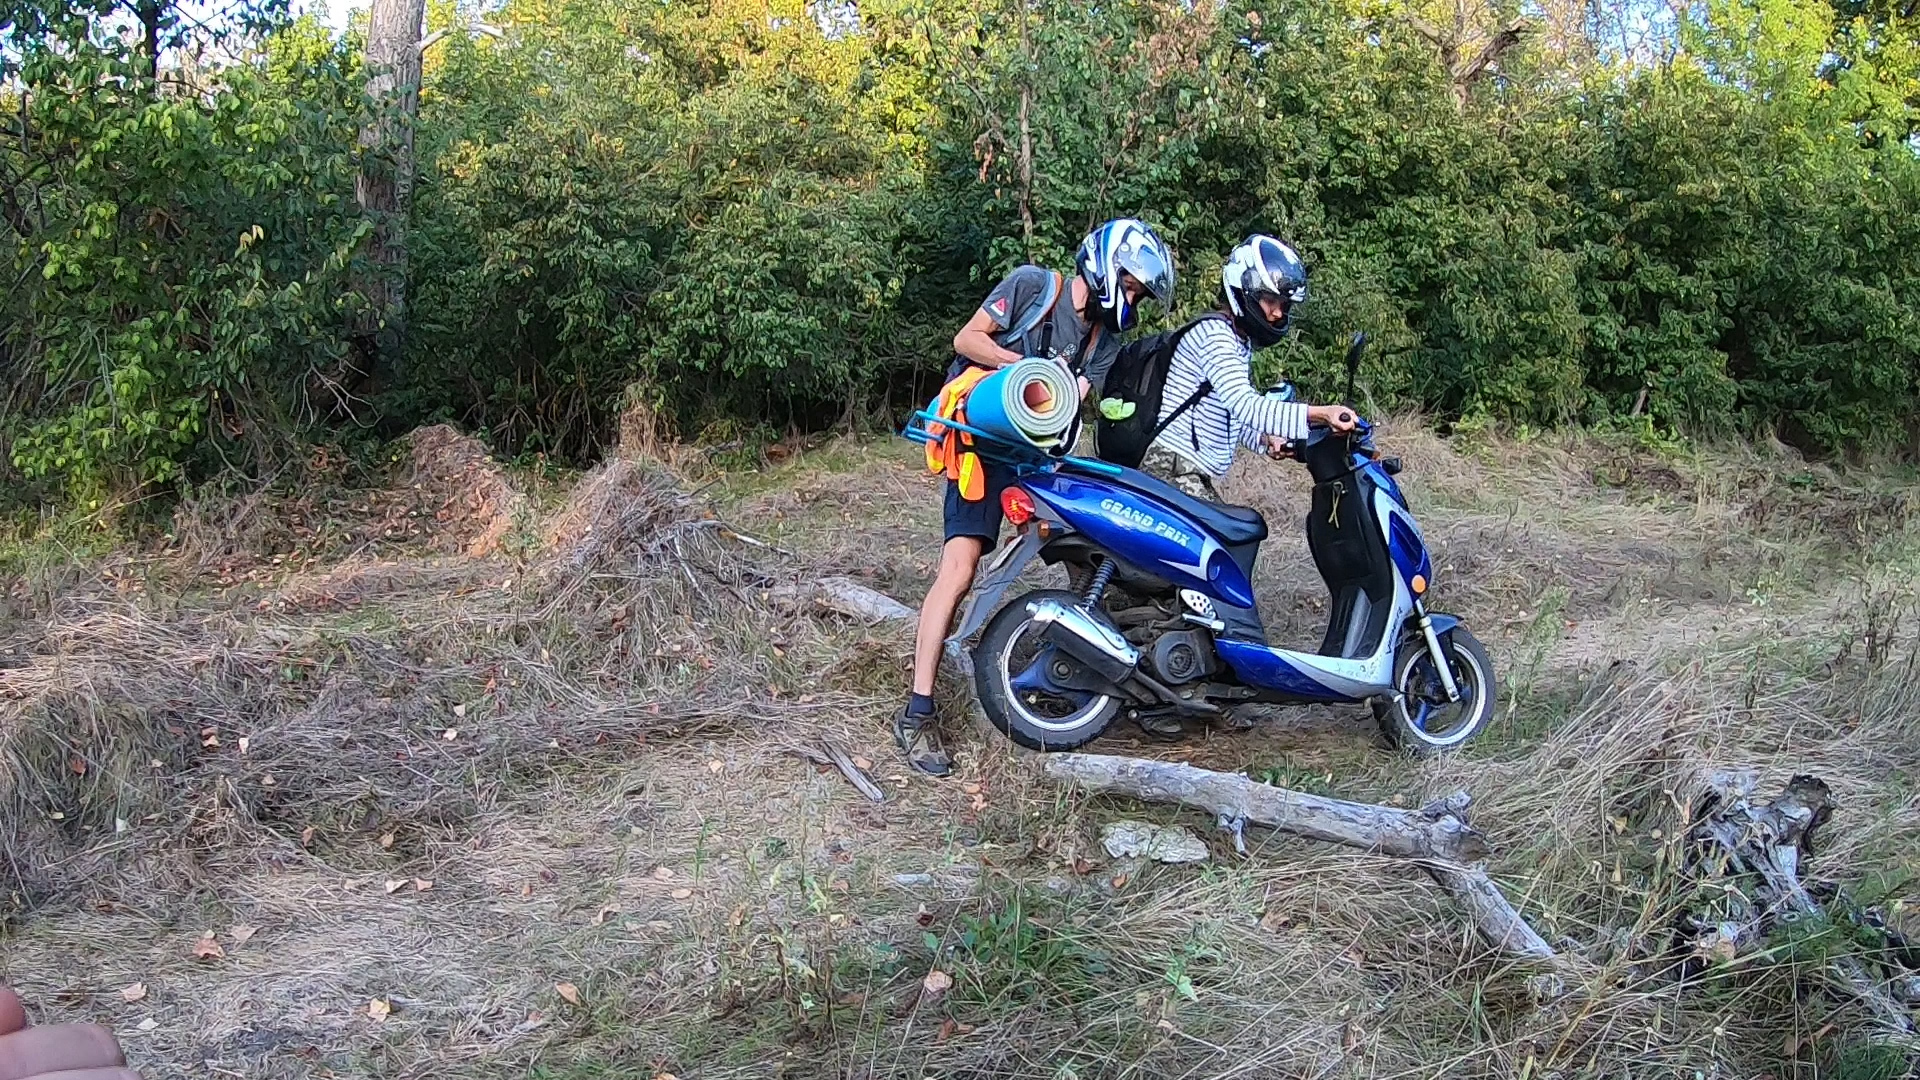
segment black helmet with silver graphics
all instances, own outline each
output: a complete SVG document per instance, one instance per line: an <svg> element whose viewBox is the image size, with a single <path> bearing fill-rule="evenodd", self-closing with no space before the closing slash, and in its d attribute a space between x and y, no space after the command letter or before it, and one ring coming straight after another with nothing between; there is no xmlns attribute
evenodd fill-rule
<svg viewBox="0 0 1920 1080"><path fill-rule="evenodd" d="M1110 221L1096 228L1083 241L1076 256L1077 269L1089 287L1091 301L1099 308L1108 329L1117 333L1131 328L1137 320L1136 307L1124 288L1120 277L1123 271L1143 285L1145 294L1164 306L1171 305L1177 276L1171 250L1148 225L1136 219L1126 218Z"/></svg>
<svg viewBox="0 0 1920 1080"><path fill-rule="evenodd" d="M1294 308L1308 299L1307 272L1295 250L1271 236L1257 234L1247 238L1230 253L1222 272L1224 297L1237 326L1256 350L1280 341L1289 327Z"/></svg>

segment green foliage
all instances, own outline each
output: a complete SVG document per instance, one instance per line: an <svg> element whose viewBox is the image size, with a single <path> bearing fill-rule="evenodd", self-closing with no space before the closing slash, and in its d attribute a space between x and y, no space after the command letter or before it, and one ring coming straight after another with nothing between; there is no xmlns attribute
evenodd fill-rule
<svg viewBox="0 0 1920 1080"><path fill-rule="evenodd" d="M962 978L963 991L983 1002L1057 995L1071 1001L1089 998L1110 967L1109 955L1070 928L1061 926L1062 918L1036 918L1031 900L1017 896L987 902L979 914L961 913L952 940L952 961ZM938 955L940 941L929 933L929 948Z"/></svg>
<svg viewBox="0 0 1920 1080"><path fill-rule="evenodd" d="M1875 1042L1848 1042L1837 1052L1830 1074L1838 1080L1893 1080L1910 1075L1909 1054L1900 1047Z"/></svg>
<svg viewBox="0 0 1920 1080"><path fill-rule="evenodd" d="M511 5L498 18L526 41L519 49L456 45L436 74L422 122L429 139L415 232L416 407L443 409L516 440L540 431L562 452L584 453L602 436L610 405L630 381L658 386L688 436L716 412L820 421L865 396L898 353L895 305L905 274L896 252L914 171L867 38L826 39L800 4L740 5L741 18L689 18L675 8L636 14L598 0L565 0L557 12L537 4ZM576 34L581 25L609 28L602 36Z"/></svg>
<svg viewBox="0 0 1920 1080"><path fill-rule="evenodd" d="M1466 426L1629 422L1668 435L1771 432L1818 453L1871 453L1920 443L1920 159L1920 18L1882 0L1711 0L1643 49L1531 35L1479 75L1454 78L1416 5L1268 0L1215 4L745 0L637 7L604 0L512 0L486 16L501 36L465 34L471 13L439 0L428 21L448 34L427 52L411 225L407 354L378 396L390 425L449 418L489 432L509 450L588 457L610 436L621 401L643 399L681 436L860 424L926 398L950 355L949 340L996 276L1029 259L1062 268L1089 225L1125 213L1152 220L1179 248L1179 317L1214 303L1222 253L1252 230L1281 233L1305 253L1315 278L1297 341L1260 356L1260 372L1330 397L1348 333L1366 328L1377 343L1364 378L1373 407L1413 406ZM323 416L311 389L342 370L364 224L351 196L364 110L356 40L250 8L225 41L237 62L152 75L105 8L16 1L0 11L13 70L0 113L21 118L0 145L5 293L0 361L10 392L0 434L6 465L47 488L143 490L235 457L261 461ZM165 47L193 40L168 14Z"/></svg>
<svg viewBox="0 0 1920 1080"><path fill-rule="evenodd" d="M339 285L362 230L351 196L353 113L346 108L351 56L315 24L295 25L262 43L260 61L225 68L201 84L147 77L142 60L117 39L88 34L84 24L68 24L62 34L30 38L22 51L18 139L1 152L10 180L2 271L16 284L0 335L0 362L9 390L0 447L28 481L56 482L73 491L135 491L174 480L201 450L238 442L260 457L300 424L299 375L338 358L345 305Z"/></svg>

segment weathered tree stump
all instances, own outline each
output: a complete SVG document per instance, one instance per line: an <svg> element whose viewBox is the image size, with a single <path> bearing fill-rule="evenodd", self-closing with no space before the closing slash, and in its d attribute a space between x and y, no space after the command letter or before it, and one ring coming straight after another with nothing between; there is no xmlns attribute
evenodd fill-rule
<svg viewBox="0 0 1920 1080"><path fill-rule="evenodd" d="M1813 776L1791 777L1779 795L1764 801L1754 798L1754 777L1743 773L1719 773L1707 779L1707 795L1695 809L1686 865L1687 877L1697 886L1717 886L1717 894L1737 898L1714 917L1701 917L1696 911L1683 916L1683 930L1691 936L1690 950L1696 957L1724 961L1756 951L1777 927L1808 918L1835 919L1835 913L1815 898L1801 877L1802 861L1812 855L1815 832L1831 818L1834 809L1828 785ZM1882 961L1877 972L1858 956L1843 953L1828 957L1824 970L1834 988L1857 999L1892 1034L1911 1037L1916 1031L1914 1014L1899 998L1915 974L1891 956ZM1854 914L1842 909L1836 921L1856 921Z"/></svg>

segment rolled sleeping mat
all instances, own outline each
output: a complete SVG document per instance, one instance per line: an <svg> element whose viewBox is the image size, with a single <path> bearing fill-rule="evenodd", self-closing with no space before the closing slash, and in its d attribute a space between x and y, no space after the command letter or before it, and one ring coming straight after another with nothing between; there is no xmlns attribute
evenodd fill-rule
<svg viewBox="0 0 1920 1080"><path fill-rule="evenodd" d="M1030 357L1006 366L981 380L966 398L967 423L1000 438L1047 449L1059 446L1071 431L1079 411L1078 383L1071 371L1057 360Z"/></svg>

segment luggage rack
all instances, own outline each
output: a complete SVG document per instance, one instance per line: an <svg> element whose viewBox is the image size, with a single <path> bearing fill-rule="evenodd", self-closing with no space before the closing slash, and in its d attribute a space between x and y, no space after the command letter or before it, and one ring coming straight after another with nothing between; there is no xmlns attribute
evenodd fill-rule
<svg viewBox="0 0 1920 1080"><path fill-rule="evenodd" d="M1048 471L1054 462L1109 476L1124 475L1120 466L1101 460L1070 455L1054 455L1030 444L1013 441L962 422L942 418L926 409L919 409L912 414L901 434L911 441L924 444L934 440L925 425L933 423L972 435L976 441L975 451L984 459L1013 466L1017 475Z"/></svg>

